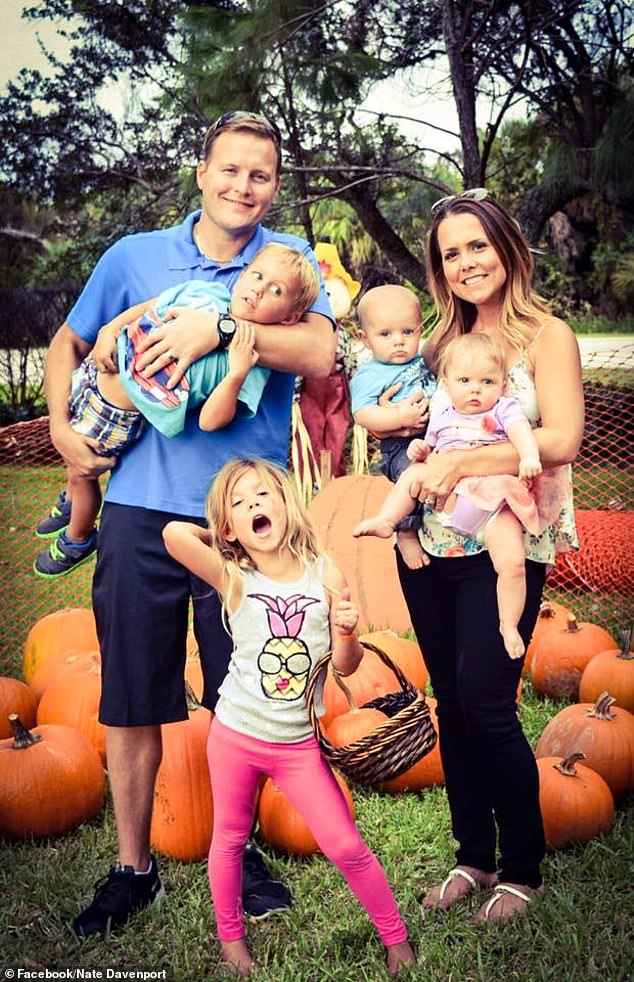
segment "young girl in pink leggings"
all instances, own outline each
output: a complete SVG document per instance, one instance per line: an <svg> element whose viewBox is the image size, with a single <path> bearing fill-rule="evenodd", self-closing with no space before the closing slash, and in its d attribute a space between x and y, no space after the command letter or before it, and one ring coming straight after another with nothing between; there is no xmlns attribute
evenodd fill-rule
<svg viewBox="0 0 634 982"><path fill-rule="evenodd" d="M258 781L262 775L271 776L301 813L324 854L339 868L376 927L387 952L389 973L415 962L405 926L380 863L362 839L328 765L321 754L309 723L305 694L310 671L325 653L332 650L332 669L345 677L355 670L364 652L355 634L358 615L341 571L319 552L316 537L290 480L282 470L261 460L235 460L223 466L206 501L209 531L185 522L169 522L164 531L165 545L173 557L220 592L234 647L228 671L222 684L208 742L208 755L214 803L214 831L209 856L209 878L223 960L246 976L255 963L245 941L245 926L241 903L242 854L252 826Z"/></svg>

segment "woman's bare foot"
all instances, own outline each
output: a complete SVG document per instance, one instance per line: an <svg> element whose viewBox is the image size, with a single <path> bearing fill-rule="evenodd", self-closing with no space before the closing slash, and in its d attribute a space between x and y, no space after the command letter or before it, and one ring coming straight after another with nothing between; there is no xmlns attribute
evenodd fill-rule
<svg viewBox="0 0 634 982"><path fill-rule="evenodd" d="M523 885L508 883L499 883L495 888L491 897L478 911L470 921L474 924L486 922L505 924L514 916L526 913L530 905L544 893L544 886L532 888Z"/></svg>
<svg viewBox="0 0 634 982"><path fill-rule="evenodd" d="M418 569L430 564L429 558L423 549L416 531L412 530L398 531L396 540L399 551L407 567L411 569Z"/></svg>
<svg viewBox="0 0 634 982"><path fill-rule="evenodd" d="M364 520L353 529L352 533L353 537L374 536L382 538L389 538L394 534L395 528L393 524L379 516L375 516Z"/></svg>
<svg viewBox="0 0 634 982"><path fill-rule="evenodd" d="M445 911L472 893L480 889L488 889L497 885L497 875L493 873L488 873L470 866L456 866L442 882L427 893L422 902L423 911L437 909Z"/></svg>
<svg viewBox="0 0 634 982"><path fill-rule="evenodd" d="M505 648L510 658L515 659L521 658L525 651L524 643L517 629L517 625L511 625L500 622L499 629L503 639Z"/></svg>
<svg viewBox="0 0 634 982"><path fill-rule="evenodd" d="M243 976L248 976L254 965L254 960L247 946L244 937L233 941L220 942L222 953L222 959L225 964L235 970L236 974Z"/></svg>
<svg viewBox="0 0 634 982"><path fill-rule="evenodd" d="M401 968L409 966L415 965L416 959L413 951L408 941L405 941L400 943L386 946L388 971L392 975L396 975Z"/></svg>

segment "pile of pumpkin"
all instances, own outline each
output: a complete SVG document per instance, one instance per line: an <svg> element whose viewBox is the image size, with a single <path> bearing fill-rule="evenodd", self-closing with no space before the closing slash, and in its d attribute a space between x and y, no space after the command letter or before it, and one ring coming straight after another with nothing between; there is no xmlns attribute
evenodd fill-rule
<svg viewBox="0 0 634 982"><path fill-rule="evenodd" d="M100 692L100 659L92 611L71 607L43 617L32 628L24 647L24 682L10 678L0 679L0 834L11 839L62 835L100 813L105 795L105 732L97 717ZM596 625L579 624L563 609L552 603L543 607L526 661L536 691L556 698L581 696L585 703L564 708L546 727L537 747L542 805L548 840L553 848L589 838L613 823L615 802L634 786L634 656L627 645L620 651L612 637ZM188 720L163 726L163 758L156 785L151 834L153 848L182 862L200 859L207 855L213 824L213 806L205 749L211 713L200 705L202 674L194 640L190 638L185 674L190 699ZM329 673L324 686L325 715L319 720L331 744L345 747L385 722L386 716L366 704L396 689L394 673L372 652L367 650L358 671L346 679L352 705ZM318 851L317 844L294 807L270 778L260 788L257 809L261 836L277 849L307 855ZM416 687L424 691L428 675L418 644L386 630L362 636L383 649ZM380 786L386 792L414 791L445 783L438 744L433 751L404 773ZM353 816L356 807L344 777L336 775ZM436 701L428 697L434 721Z"/></svg>
<svg viewBox="0 0 634 982"><path fill-rule="evenodd" d="M615 805L634 789L634 654L631 643L631 631L624 633L621 647L605 629L590 622L581 622L564 606L555 602L547 602L542 605L535 630L525 658L524 674L529 674L534 690L545 697L573 701L550 720L538 740L536 752L540 778L540 799L547 841L552 848L560 848L571 842L584 842L611 827L615 816Z"/></svg>

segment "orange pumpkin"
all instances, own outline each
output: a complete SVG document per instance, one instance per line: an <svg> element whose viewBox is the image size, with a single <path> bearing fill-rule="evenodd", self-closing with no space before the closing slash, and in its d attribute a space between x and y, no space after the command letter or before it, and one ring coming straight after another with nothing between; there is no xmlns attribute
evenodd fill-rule
<svg viewBox="0 0 634 982"><path fill-rule="evenodd" d="M23 722L25 727L29 729L35 725L36 717L36 702L33 694L27 685L20 680L9 677L0 677L0 739L4 739L12 735L13 730L9 721L9 714L17 714Z"/></svg>
<svg viewBox="0 0 634 982"><path fill-rule="evenodd" d="M268 778L262 788L258 805L258 816L260 831L264 839L278 850L299 855L311 855L320 851L315 839L298 811L272 779ZM350 815L354 819L356 812L355 805L346 781L338 772L334 771L334 776L345 798Z"/></svg>
<svg viewBox="0 0 634 982"><path fill-rule="evenodd" d="M86 651L66 650L59 650L38 667L30 682L30 687L38 705L44 692L65 668L73 666L84 658L87 653ZM100 651L92 651L89 655L100 661Z"/></svg>
<svg viewBox="0 0 634 982"><path fill-rule="evenodd" d="M29 732L13 713L10 719L14 737L0 741L0 834L11 841L33 837L39 839L62 835L97 815L103 806L105 791L105 774L98 754L82 734L69 727L54 725L37 726Z"/></svg>
<svg viewBox="0 0 634 982"><path fill-rule="evenodd" d="M571 843L583 843L611 827L615 816L614 803L611 791L602 777L590 768L583 765L576 767L576 762L583 759L584 754L575 753L565 758L554 756L541 757L537 762L540 785L539 797L547 845L553 849L560 849Z"/></svg>
<svg viewBox="0 0 634 982"><path fill-rule="evenodd" d="M66 608L41 617L33 626L29 632L23 649L23 670L25 680L30 683L36 671L43 662L59 651L78 650L90 651L100 649L92 610L85 608Z"/></svg>
<svg viewBox="0 0 634 982"><path fill-rule="evenodd" d="M348 476L330 480L312 500L309 511L323 548L344 572L359 612L359 627L362 632L374 628L389 628L402 633L412 625L399 585L392 541L371 537L354 538L350 532L361 520L377 513L391 486L389 481L381 476Z"/></svg>
<svg viewBox="0 0 634 982"><path fill-rule="evenodd" d="M585 755L585 765L600 774L609 786L616 799L634 788L634 716L626 710L614 706L615 699L605 691L600 695L595 704L581 703L565 707L547 724L537 744L536 757L566 755L579 751Z"/></svg>
<svg viewBox="0 0 634 982"><path fill-rule="evenodd" d="M361 707L376 698L400 690L401 686L393 671L373 651L364 650L363 658L354 673L345 677L345 684L350 692L356 707ZM384 650L392 660L416 686L423 689L427 679L427 672L424 666L418 645L414 642L399 637L391 632L379 632L360 636L361 640L375 643ZM335 680L329 667L324 685L323 698L325 712L320 721L323 729L327 730L333 720L338 716L349 711L350 704L344 692Z"/></svg>
<svg viewBox="0 0 634 982"><path fill-rule="evenodd" d="M627 631L624 637L621 649L615 648L599 652L586 665L580 680L579 697L582 702L594 702L603 691L607 689L614 698L616 705L634 714L634 651L632 647L631 632Z"/></svg>
<svg viewBox="0 0 634 982"><path fill-rule="evenodd" d="M385 782L379 789L393 793L404 791L417 791L425 788L444 784L444 773L440 753L440 745L437 741L432 751L425 756L405 772L397 777ZM436 708L436 699L427 696L426 701L430 708L432 719L437 733L438 731Z"/></svg>
<svg viewBox="0 0 634 982"><path fill-rule="evenodd" d="M543 637L551 630L556 627L565 628L568 618L571 614L568 608L554 601L545 601L541 605L531 639L527 648L522 671L523 675L529 674L535 651Z"/></svg>
<svg viewBox="0 0 634 982"><path fill-rule="evenodd" d="M337 747L344 747L361 739L377 729L381 724L386 723L388 718L385 714L374 708L354 708L337 717L331 722L326 731L326 736L330 743Z"/></svg>
<svg viewBox="0 0 634 982"><path fill-rule="evenodd" d="M97 651L84 652L78 659L68 663L53 679L44 692L38 706L37 715L38 724L60 724L73 727L80 731L97 750L105 766L106 762L106 727L98 721L98 714L101 691L101 660Z"/></svg>
<svg viewBox="0 0 634 982"><path fill-rule="evenodd" d="M370 643L382 649L401 670L408 680L421 691L424 691L428 680L428 673L420 647L417 642L400 636L390 629L363 634L359 637L361 641Z"/></svg>
<svg viewBox="0 0 634 982"><path fill-rule="evenodd" d="M616 643L607 631L595 624L588 622L578 622L574 616L570 615L564 628L556 628L547 632L536 646L531 669L531 676L534 689L541 694L555 699L566 698L573 700L578 698L580 678L584 669L593 656L603 650L616 647Z"/></svg>
<svg viewBox="0 0 634 982"><path fill-rule="evenodd" d="M166 855L184 862L199 860L208 855L213 825L213 806L206 751L207 737L212 714L195 700L190 692L188 720L162 725L163 757L156 779L151 827L151 841L153 848Z"/></svg>

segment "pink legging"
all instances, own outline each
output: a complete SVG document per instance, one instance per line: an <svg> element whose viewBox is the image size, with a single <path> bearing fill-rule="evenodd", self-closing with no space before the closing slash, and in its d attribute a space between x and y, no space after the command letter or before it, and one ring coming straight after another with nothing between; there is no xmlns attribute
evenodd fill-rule
<svg viewBox="0 0 634 982"><path fill-rule="evenodd" d="M242 857L252 826L257 786L261 775L270 775L301 813L322 851L341 871L354 893L367 911L384 945L398 944L407 938L407 932L381 865L365 843L349 813L344 797L319 749L314 737L290 745L264 742L231 730L214 717L211 726L207 746L214 805L213 837L209 854L208 870L219 940L225 941L237 940L245 935L241 903Z"/></svg>

